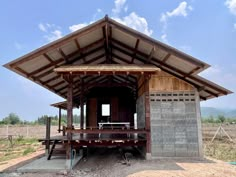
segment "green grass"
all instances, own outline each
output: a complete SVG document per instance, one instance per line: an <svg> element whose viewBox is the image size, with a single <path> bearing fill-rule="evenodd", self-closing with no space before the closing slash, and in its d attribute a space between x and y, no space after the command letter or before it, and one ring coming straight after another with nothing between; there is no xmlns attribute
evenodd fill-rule
<svg viewBox="0 0 236 177"><path fill-rule="evenodd" d="M31 147L29 147L23 151L23 155L26 155L30 153L35 152L35 149Z"/></svg>

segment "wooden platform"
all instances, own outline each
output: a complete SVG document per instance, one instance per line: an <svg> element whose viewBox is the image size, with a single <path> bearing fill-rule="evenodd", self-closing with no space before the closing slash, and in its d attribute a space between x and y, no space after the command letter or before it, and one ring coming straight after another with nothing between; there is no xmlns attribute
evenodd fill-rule
<svg viewBox="0 0 236 177"><path fill-rule="evenodd" d="M76 146L80 147L78 146L145 146L146 144L146 139L145 135L141 136L140 136L136 134L128 134L130 135L124 134L97 134L88 134L82 133L84 134L77 134L72 136L72 140L70 142L74 147ZM67 136L54 136L49 138L51 139L49 140L45 139L47 138L39 139L39 142L42 142L42 144L46 144L47 141L49 141L51 145L54 141L63 142L61 143L66 144L69 142Z"/></svg>

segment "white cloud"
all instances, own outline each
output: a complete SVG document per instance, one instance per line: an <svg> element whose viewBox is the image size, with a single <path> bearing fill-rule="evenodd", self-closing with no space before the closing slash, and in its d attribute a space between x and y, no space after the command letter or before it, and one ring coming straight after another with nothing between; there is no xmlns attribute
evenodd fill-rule
<svg viewBox="0 0 236 177"><path fill-rule="evenodd" d="M59 30L53 30L55 31L51 31L50 34L45 35L44 37L50 42L54 41L62 37L63 37L62 32Z"/></svg>
<svg viewBox="0 0 236 177"><path fill-rule="evenodd" d="M168 34L163 34L161 37L162 41L168 44L167 35Z"/></svg>
<svg viewBox="0 0 236 177"><path fill-rule="evenodd" d="M112 17L112 18L120 23L130 27L143 33L149 36L151 36L153 32L153 30L151 29L149 29L147 20L143 17L141 17L137 14L134 12L131 13L127 16L119 18L117 17Z"/></svg>
<svg viewBox="0 0 236 177"><path fill-rule="evenodd" d="M225 4L232 14L236 15L236 0L226 0L225 3Z"/></svg>
<svg viewBox="0 0 236 177"><path fill-rule="evenodd" d="M234 29L236 30L236 22L234 25Z"/></svg>
<svg viewBox="0 0 236 177"><path fill-rule="evenodd" d="M38 24L39 29L44 32L47 32L47 26L43 25L45 24L39 23L41 24Z"/></svg>
<svg viewBox="0 0 236 177"><path fill-rule="evenodd" d="M79 24L73 25L69 27L70 31L74 32L75 31L80 29L88 25L88 23L83 23Z"/></svg>
<svg viewBox="0 0 236 177"><path fill-rule="evenodd" d="M44 23L40 23L39 22L38 27L41 31L45 33L44 38L49 42L51 42L60 38L63 37L62 31L59 29L61 29L60 27L55 25L56 24L48 24L50 23L42 24Z"/></svg>
<svg viewBox="0 0 236 177"><path fill-rule="evenodd" d="M179 7L177 7L171 11L167 11L167 12L161 14L160 21L161 22L163 26L162 27L162 33L163 33L161 37L161 39L164 41L162 42L166 42L168 41L167 38L166 29L167 31L168 20L173 17L179 16L186 17L188 16L189 11L192 11L193 9L193 7L189 5L188 5L186 1L181 2L178 6Z"/></svg>
<svg viewBox="0 0 236 177"><path fill-rule="evenodd" d="M119 14L122 10L123 9L126 2L126 0L115 0L115 6L112 10L112 11L115 16ZM126 6L124 10L126 9L127 12L128 7Z"/></svg>
<svg viewBox="0 0 236 177"><path fill-rule="evenodd" d="M130 27L145 34L149 36L152 35L153 31L152 29L149 29L147 20L143 17L139 16L136 12L132 12L128 15L124 16L120 16L120 15L122 11L127 12L128 8L129 7L125 4L126 2L126 0L115 0L115 6L112 10L113 15L110 17L120 23ZM95 20L94 16L93 19L89 22L82 23L69 26L69 30L72 31L72 32L82 28L94 22ZM102 9L97 9L95 15L94 14L95 18L100 12L100 14L103 13Z"/></svg>

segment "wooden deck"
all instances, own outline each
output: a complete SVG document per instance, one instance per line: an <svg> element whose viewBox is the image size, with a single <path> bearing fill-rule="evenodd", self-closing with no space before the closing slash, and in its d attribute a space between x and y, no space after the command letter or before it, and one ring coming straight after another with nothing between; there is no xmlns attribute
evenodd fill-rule
<svg viewBox="0 0 236 177"><path fill-rule="evenodd" d="M77 134L73 135L71 141L69 141L67 136L56 136L50 137L50 141L45 138L39 139L39 142L42 142L42 144L46 144L47 141L49 141L51 145L54 141L61 142L63 143L61 144L65 144L69 143L73 145L74 146L119 146L145 146L146 144L146 139L145 135L143 135L141 136L133 133L133 134L117 134L112 133L108 134L100 134L98 133L94 134L90 134L80 133L82 134Z"/></svg>

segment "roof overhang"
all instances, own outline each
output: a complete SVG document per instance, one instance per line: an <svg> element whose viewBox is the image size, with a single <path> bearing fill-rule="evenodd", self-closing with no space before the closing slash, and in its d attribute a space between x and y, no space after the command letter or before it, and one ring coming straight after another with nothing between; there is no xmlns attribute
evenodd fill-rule
<svg viewBox="0 0 236 177"><path fill-rule="evenodd" d="M200 94L202 98L207 99L232 93L232 92L218 85L200 77L197 74L209 67L209 65L172 47L162 43L115 21L106 16L106 17L98 21L72 33L62 38L37 49L17 59L4 65L7 68L61 96L66 99L66 91L68 83L53 69L72 65L89 65L112 64L129 65L127 64L142 65L147 64L160 69L181 79L184 80L198 89L201 90ZM107 78L102 76L100 77L83 75L82 78L85 83L96 82L105 82ZM114 80L118 82L126 81L135 82L136 78L130 75L128 77L122 78L122 76L114 76ZM74 80L75 83L80 81L81 78L79 78ZM80 93L75 89L75 95Z"/></svg>

